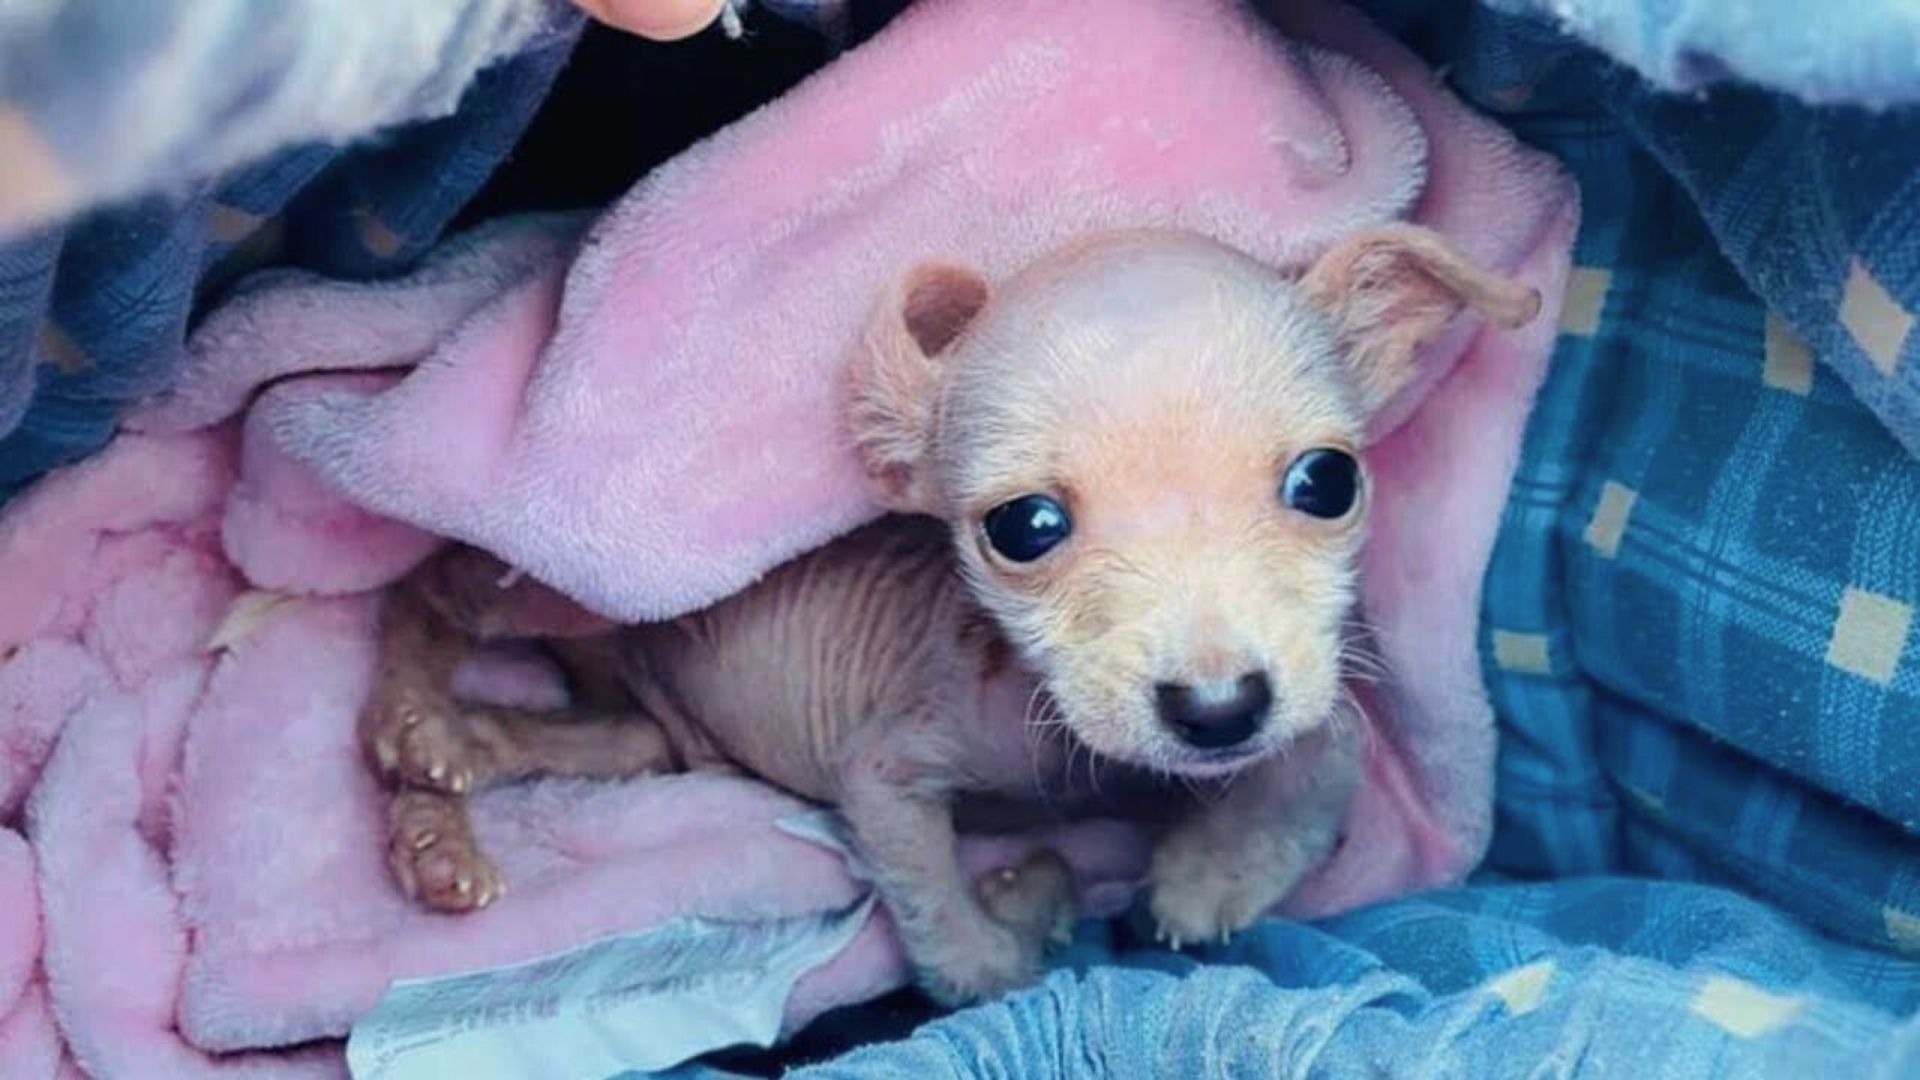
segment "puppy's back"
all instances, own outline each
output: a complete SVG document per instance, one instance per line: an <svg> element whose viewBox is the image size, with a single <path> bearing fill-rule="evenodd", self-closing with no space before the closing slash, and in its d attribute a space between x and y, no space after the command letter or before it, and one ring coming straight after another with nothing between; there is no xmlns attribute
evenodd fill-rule
<svg viewBox="0 0 1920 1080"><path fill-rule="evenodd" d="M810 798L832 800L834 768L861 727L906 718L928 705L927 695L946 681L937 675L954 648L968 600L955 570L947 526L931 519L893 515L778 568L756 585L709 609L672 623L633 627L621 639L628 669L651 684L643 696L663 696L729 758L780 785Z"/></svg>

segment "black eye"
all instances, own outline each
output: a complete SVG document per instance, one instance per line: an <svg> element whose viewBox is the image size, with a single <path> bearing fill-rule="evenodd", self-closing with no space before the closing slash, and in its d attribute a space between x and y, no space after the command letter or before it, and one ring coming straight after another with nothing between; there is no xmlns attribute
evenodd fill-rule
<svg viewBox="0 0 1920 1080"><path fill-rule="evenodd" d="M1360 490L1360 472L1358 463L1351 455L1335 449L1322 448L1306 451L1288 466L1282 484L1282 500L1287 506L1314 517L1331 520L1345 516L1354 506Z"/></svg>
<svg viewBox="0 0 1920 1080"><path fill-rule="evenodd" d="M993 550L1011 562L1026 563L1039 559L1071 535L1071 522L1066 510L1058 500L1045 495L1031 494L1011 500L989 511L983 521L985 534Z"/></svg>

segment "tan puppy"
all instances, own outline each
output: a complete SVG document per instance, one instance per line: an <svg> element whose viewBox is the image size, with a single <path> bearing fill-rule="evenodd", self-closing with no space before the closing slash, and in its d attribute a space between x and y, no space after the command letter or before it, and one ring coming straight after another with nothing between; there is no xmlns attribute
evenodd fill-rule
<svg viewBox="0 0 1920 1080"><path fill-rule="evenodd" d="M1510 326L1538 312L1533 291L1479 270L1426 230L1392 226L1351 237L1293 280L1213 241L1178 232L1104 233L1046 258L995 289L961 267L922 266L879 309L854 370L849 429L892 516L780 569L743 594L674 624L616 628L568 613L564 601L536 584L502 585L504 566L464 549L432 562L398 591L387 616L384 673L364 717L364 736L381 773L395 783L391 859L405 889L433 907L458 910L486 904L501 887L473 840L462 799L469 791L534 772L608 776L726 762L843 811L926 988L947 1002L969 1001L1034 979L1048 932L1072 904L1064 865L1046 856L974 886L955 863L956 814L1010 825L1034 816L1131 811L1160 816L1149 903L1163 934L1178 942L1226 936L1267 910L1332 849L1357 774L1352 705L1354 576L1368 497L1358 454L1368 417L1408 381L1419 347L1467 304ZM564 717L455 703L448 689L454 664L481 638L566 634L552 644L574 678L576 708Z"/></svg>

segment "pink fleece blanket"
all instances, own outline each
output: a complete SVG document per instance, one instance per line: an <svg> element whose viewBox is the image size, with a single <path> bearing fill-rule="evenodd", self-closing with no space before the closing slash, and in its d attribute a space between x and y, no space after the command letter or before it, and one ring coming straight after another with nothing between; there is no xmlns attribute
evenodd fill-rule
<svg viewBox="0 0 1920 1080"><path fill-rule="evenodd" d="M928 0L791 94L653 173L589 230L563 218L504 222L451 244L409 279L357 286L286 275L258 280L204 323L185 381L100 457L50 478L0 517L0 825L0 873L0 1076L34 1078L78 1065L96 1076L341 1075L338 1040L393 979L513 962L683 913L753 919L839 908L861 891L837 856L775 827L798 803L747 779L695 776L602 785L538 783L482 799L481 828L514 890L474 917L432 916L403 903L385 876L377 794L353 746L353 716L370 677L376 594L449 536L486 546L604 613L627 618L665 617L701 607L875 514L834 415L840 367L875 296L910 263L939 256L1002 273L1087 228L1174 223L1214 234L1278 264L1296 266L1352 227L1410 217L1540 287L1546 316L1515 335L1465 325L1433 349L1431 369L1371 449L1378 514L1364 569L1363 602L1392 676L1376 696L1367 773L1341 852L1288 905L1297 914L1327 911L1460 876L1479 857L1489 829L1492 728L1474 649L1479 581L1551 338L1576 210L1571 187L1550 163L1463 109L1399 46L1323 0L1287 0L1275 34L1231 0ZM786 1025L899 984L905 971L883 915L794 992ZM1095 826L1061 838L1099 910L1125 903L1143 865L1139 837ZM979 842L968 857L984 867L1018 846Z"/></svg>

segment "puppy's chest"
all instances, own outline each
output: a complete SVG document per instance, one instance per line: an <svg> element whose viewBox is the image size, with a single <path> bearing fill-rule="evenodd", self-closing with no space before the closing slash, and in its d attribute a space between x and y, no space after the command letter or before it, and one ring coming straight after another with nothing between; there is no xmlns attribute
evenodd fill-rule
<svg viewBox="0 0 1920 1080"><path fill-rule="evenodd" d="M958 814L962 827L979 831L1016 829L1093 816L1138 816L1161 801L1155 796L1167 794L1166 781L1126 764L1097 756L1072 736L1041 689L1038 677L1015 664L999 670L990 664L978 673L970 709L956 711L965 773Z"/></svg>

